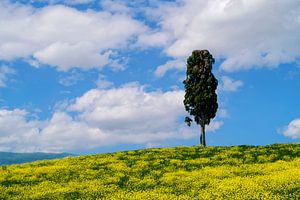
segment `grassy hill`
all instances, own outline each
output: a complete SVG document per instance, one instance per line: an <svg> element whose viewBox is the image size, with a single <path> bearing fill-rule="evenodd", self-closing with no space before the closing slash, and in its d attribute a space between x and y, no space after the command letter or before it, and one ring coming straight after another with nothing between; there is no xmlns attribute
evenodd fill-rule
<svg viewBox="0 0 300 200"><path fill-rule="evenodd" d="M222 147L209 147L204 149L199 147L184 147L138 150L106 154L72 157L57 160L36 162L25 164L0 167L0 199L138 199L233 199L300 199L300 144L277 144L268 146L244 146Z"/></svg>
<svg viewBox="0 0 300 200"><path fill-rule="evenodd" d="M20 153L4 152L0 152L0 165L18 164L22 163L31 162L39 160L46 160L50 159L63 158L71 155L72 154L62 153L58 154L50 153Z"/></svg>

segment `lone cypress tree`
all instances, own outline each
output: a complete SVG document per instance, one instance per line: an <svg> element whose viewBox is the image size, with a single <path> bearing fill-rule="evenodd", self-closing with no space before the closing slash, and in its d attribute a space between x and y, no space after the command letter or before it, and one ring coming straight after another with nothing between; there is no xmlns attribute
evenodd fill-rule
<svg viewBox="0 0 300 200"><path fill-rule="evenodd" d="M206 146L205 135L205 125L209 125L210 121L215 117L218 107L216 90L217 88L218 82L212 72L212 65L215 61L213 57L208 50L196 50L192 52L192 54L187 60L187 65L186 78L183 82L185 87L185 92L184 103L186 111L190 114L194 116L194 120L201 128L200 140L200 144L204 147ZM185 121L189 127L193 120L189 117L185 117Z"/></svg>

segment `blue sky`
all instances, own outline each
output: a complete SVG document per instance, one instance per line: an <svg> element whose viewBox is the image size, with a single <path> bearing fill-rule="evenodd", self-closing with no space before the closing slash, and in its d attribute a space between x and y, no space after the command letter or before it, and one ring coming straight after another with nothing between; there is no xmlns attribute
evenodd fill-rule
<svg viewBox="0 0 300 200"><path fill-rule="evenodd" d="M296 0L279 1L213 0L142 1L80 0L3 0L0 5L0 151L27 152L43 151L48 152L68 152L80 154L117 151L143 148L199 144L199 126L186 127L183 120L186 115L182 102L184 93L185 61L194 49L208 49L216 59L213 71L219 82L218 89L218 97L219 109L216 117L207 128L207 144L212 146L227 145L265 145L275 143L291 143L300 141L300 96L297 91L300 86L300 2Z"/></svg>

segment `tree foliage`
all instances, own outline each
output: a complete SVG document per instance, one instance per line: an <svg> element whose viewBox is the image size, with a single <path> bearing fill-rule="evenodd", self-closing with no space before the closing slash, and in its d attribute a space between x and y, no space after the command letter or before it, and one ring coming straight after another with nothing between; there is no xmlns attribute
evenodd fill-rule
<svg viewBox="0 0 300 200"><path fill-rule="evenodd" d="M218 82L212 72L212 65L215 61L213 57L208 50L196 50L192 52L192 54L187 60L187 64L186 79L184 80L185 94L184 103L186 111L191 115L194 116L194 120L197 124L201 126L201 132L200 139L201 145L206 146L205 139L205 125L208 125L213 118L215 117L218 107L216 90L217 88ZM185 122L190 126L192 121L193 121L190 117L186 117Z"/></svg>

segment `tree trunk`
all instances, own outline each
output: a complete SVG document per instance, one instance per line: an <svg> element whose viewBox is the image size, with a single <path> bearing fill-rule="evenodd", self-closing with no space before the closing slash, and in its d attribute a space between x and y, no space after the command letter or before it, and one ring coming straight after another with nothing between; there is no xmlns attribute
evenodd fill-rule
<svg viewBox="0 0 300 200"><path fill-rule="evenodd" d="M200 145L201 147L203 142L201 141L203 141L203 137L201 136L203 136L202 131L202 126L200 126Z"/></svg>
<svg viewBox="0 0 300 200"><path fill-rule="evenodd" d="M205 134L205 124L203 125L201 125L201 129L200 140L200 145L204 147L206 147Z"/></svg>

